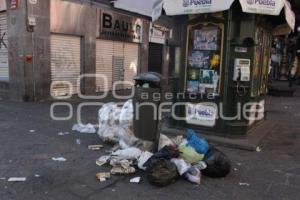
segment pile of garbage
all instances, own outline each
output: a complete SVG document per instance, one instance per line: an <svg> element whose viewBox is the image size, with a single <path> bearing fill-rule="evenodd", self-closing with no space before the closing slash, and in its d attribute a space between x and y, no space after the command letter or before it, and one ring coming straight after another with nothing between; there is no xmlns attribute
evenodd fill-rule
<svg viewBox="0 0 300 200"><path fill-rule="evenodd" d="M98 134L103 141L116 145L109 155L102 156L95 161L98 166L110 165L112 167L110 172L98 173L96 176L101 182L109 179L111 175L126 175L136 173L137 169L145 171L147 179L151 184L162 187L173 183L181 177L195 184L200 184L202 175L214 178L219 178L227 176L230 172L231 166L230 161L226 155L208 143L205 139L199 138L193 130L187 130L187 137L179 136L171 139L165 135L161 134L159 142L159 151L155 153L151 153L152 147L144 145L144 141L140 140L134 136L132 128L133 124L133 108L132 101L128 100L121 109L116 104L112 103L105 104L99 111L99 127Z"/></svg>

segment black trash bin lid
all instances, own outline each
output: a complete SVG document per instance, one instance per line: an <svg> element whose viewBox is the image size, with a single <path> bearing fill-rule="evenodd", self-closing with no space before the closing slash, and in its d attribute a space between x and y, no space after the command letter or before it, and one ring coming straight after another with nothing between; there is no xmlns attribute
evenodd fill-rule
<svg viewBox="0 0 300 200"><path fill-rule="evenodd" d="M147 73L143 73L138 75L133 78L136 81L141 81L145 83L145 82L160 83L162 81L163 77L162 75L156 72L145 72Z"/></svg>

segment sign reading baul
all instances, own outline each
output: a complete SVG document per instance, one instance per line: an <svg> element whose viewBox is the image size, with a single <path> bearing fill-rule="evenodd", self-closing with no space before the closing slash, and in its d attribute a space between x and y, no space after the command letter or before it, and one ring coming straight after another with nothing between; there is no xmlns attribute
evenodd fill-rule
<svg viewBox="0 0 300 200"><path fill-rule="evenodd" d="M142 19L127 15L122 14L112 11L104 9L101 9L99 13L100 13L100 26L98 36L99 38L106 39L114 40L131 42L140 43L142 42L143 22Z"/></svg>

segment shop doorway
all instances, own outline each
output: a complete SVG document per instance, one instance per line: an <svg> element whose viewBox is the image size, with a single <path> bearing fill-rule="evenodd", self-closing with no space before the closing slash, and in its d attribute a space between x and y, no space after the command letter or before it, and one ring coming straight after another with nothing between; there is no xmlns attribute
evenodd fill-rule
<svg viewBox="0 0 300 200"><path fill-rule="evenodd" d="M163 45L161 44L153 43L149 43L149 56L148 71L155 72L162 74L163 56Z"/></svg>

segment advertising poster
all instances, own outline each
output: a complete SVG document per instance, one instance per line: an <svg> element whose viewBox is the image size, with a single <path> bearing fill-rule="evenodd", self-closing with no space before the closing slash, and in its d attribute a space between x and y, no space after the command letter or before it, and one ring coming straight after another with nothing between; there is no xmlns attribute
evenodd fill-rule
<svg viewBox="0 0 300 200"><path fill-rule="evenodd" d="M199 91L199 87L198 89L199 85L199 81L187 81L187 91L190 93L198 93Z"/></svg>
<svg viewBox="0 0 300 200"><path fill-rule="evenodd" d="M199 68L208 69L209 69L210 63L210 52L202 51L191 51L188 59L189 61L189 67Z"/></svg>
<svg viewBox="0 0 300 200"><path fill-rule="evenodd" d="M187 92L194 91L195 86L193 87L190 81L194 81L197 80L199 84L198 87L198 93L208 96L212 94L217 95L219 92L220 87L218 85L221 77L220 73L221 59L221 27L212 24L210 25L203 25L201 24L190 30L189 35L190 36L189 41L188 66L187 81L190 83L187 83Z"/></svg>
<svg viewBox="0 0 300 200"><path fill-rule="evenodd" d="M207 84L212 85L213 83L214 70L201 70L200 73L200 83L205 84Z"/></svg>
<svg viewBox="0 0 300 200"><path fill-rule="evenodd" d="M198 69L190 69L189 71L189 75L188 79L191 80L197 80L198 81L200 77L200 70Z"/></svg>
<svg viewBox="0 0 300 200"><path fill-rule="evenodd" d="M219 29L211 29L210 28L206 29L202 28L204 29L194 31L194 50L210 50L215 51L219 49L218 42Z"/></svg>

